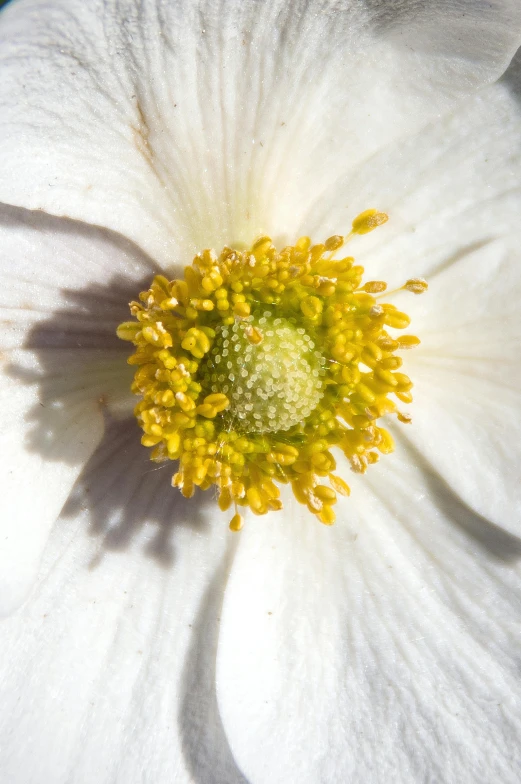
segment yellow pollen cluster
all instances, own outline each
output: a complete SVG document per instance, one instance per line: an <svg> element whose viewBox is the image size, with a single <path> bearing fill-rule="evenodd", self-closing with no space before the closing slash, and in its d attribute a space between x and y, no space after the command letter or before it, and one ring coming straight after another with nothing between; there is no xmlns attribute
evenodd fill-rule
<svg viewBox="0 0 521 784"><path fill-rule="evenodd" d="M282 508L279 484L291 484L294 496L325 524L334 523L337 494L349 495L349 486L335 474L336 462L331 449L337 446L347 457L354 471L364 473L368 466L393 449L392 437L377 421L385 415L394 414L405 424L411 416L399 412L391 395L405 404L412 400L410 379L399 371L403 361L395 352L413 347L420 342L414 335L392 336L388 329L401 330L409 326L409 317L392 305L378 301L387 284L381 281L362 282L363 269L352 257L334 258L351 235L367 233L388 220L385 214L369 209L355 219L348 237L336 235L315 246L307 236L278 252L268 236L260 237L247 252L225 247L220 254L205 249L185 268L183 281L156 276L149 290L129 305L134 320L119 325L118 336L133 343L137 349L127 362L137 367L131 391L142 397L134 412L143 431L142 444L152 448L152 461L179 460L179 469L171 482L190 498L197 486L204 490L216 485L220 509L236 508L229 527L238 531L244 523L237 507L248 507L257 515ZM420 294L428 287L423 279L409 279L402 288Z"/></svg>

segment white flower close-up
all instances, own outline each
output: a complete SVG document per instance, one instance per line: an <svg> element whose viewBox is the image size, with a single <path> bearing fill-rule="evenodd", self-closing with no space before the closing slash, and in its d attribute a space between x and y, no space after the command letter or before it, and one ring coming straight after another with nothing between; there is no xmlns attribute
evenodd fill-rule
<svg viewBox="0 0 521 784"><path fill-rule="evenodd" d="M521 317L521 55L520 0L27 0L12 0L0 12L0 397L3 415L0 449L0 781L12 784L339 784L519 784L521 767ZM370 280L388 282L391 302L407 313L421 344L403 354L404 369L414 384L409 422L387 421L396 448L361 475L338 453L336 473L351 485L351 496L338 499L335 525L323 525L282 486L283 509L258 517L245 510L243 529L233 533L212 489L187 500L171 482L174 463L152 463L134 416L129 346L116 337L117 326L130 318L128 306L160 274L173 281L201 250L246 247L267 233L279 249L307 235L318 244L333 235L348 235L354 217L368 209L384 210L390 220L369 235L351 237L348 249ZM429 281L420 298L399 287L414 277Z"/></svg>

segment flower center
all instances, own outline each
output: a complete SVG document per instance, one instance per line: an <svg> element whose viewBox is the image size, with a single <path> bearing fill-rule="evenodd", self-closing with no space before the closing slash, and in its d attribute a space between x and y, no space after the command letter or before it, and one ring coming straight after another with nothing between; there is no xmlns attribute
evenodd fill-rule
<svg viewBox="0 0 521 784"><path fill-rule="evenodd" d="M361 282L364 271L351 257L335 258L338 251L352 235L364 235L386 221L388 216L371 209L355 218L348 238L336 235L315 246L307 236L278 252L269 237L261 237L244 253L225 246L218 256L213 250L203 250L184 271L184 279L170 281L160 274L129 308L135 320L119 325L118 336L133 343L137 349L128 361L137 368L131 390L141 398L134 412L143 431L142 445L153 448L152 461L179 460L179 469L171 481L188 498L196 488L218 487L220 509L236 508L229 527L237 531L243 524L237 507L247 507L257 515L283 508L278 484L290 485L295 497L325 524L334 522L337 493L349 495L349 486L334 473L337 464L332 449L343 451L353 471L363 473L384 454L393 451L393 439L379 420L393 414L402 423L410 422L410 416L399 411L394 398L404 404L412 401L410 378L400 371L402 360L396 353L420 343L414 335L395 336L393 332L408 327L409 317L391 304L379 304L387 285L381 281ZM422 279L410 279L402 288L419 295L428 287Z"/></svg>
<svg viewBox="0 0 521 784"><path fill-rule="evenodd" d="M200 369L201 382L204 390L225 394L231 402L222 417L239 431L260 433L287 431L306 420L317 406L322 396L325 360L308 333L292 319L276 317L270 310L264 310L260 314L217 329L213 345ZM252 330L263 338L256 343L251 341Z"/></svg>

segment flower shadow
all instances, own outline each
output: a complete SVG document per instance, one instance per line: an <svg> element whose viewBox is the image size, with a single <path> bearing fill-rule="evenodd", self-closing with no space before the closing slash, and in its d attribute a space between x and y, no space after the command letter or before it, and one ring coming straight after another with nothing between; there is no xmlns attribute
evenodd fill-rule
<svg viewBox="0 0 521 784"><path fill-rule="evenodd" d="M205 526L202 509L212 502L211 494L198 493L189 501L172 488L170 479L176 468L176 463L156 464L149 461L149 450L141 446L139 429L131 413L136 400L129 390L133 369L126 363L131 348L116 337L117 324L129 319L128 303L149 286L158 266L128 240L110 231L43 214L9 208L0 215L2 226L27 229L50 238L60 254L69 255L68 264L86 263L83 257L74 257L74 249L81 244L83 256L91 257L103 252L102 264L111 263L112 274L106 282L56 289L55 306L46 305L46 289L51 289L54 283L43 280L35 296L29 285L19 307L29 325L22 339L16 339L22 350L16 352L4 372L27 392L29 402L25 417L25 447L47 461L75 466L87 461L62 511L62 520L80 516L86 520L89 534L100 541L99 553L90 565L95 566L106 551L123 550L131 546L145 527L155 527L155 535L145 537L145 553L166 569L173 563L175 531L180 527L190 527L200 532ZM20 328L14 320L3 325L15 332ZM90 427L99 437L99 443L92 453L97 438L88 432Z"/></svg>
<svg viewBox="0 0 521 784"><path fill-rule="evenodd" d="M174 543L176 531L183 526L201 532L207 525L208 520L202 512L213 500L200 492L193 499L186 499L171 486L170 478L176 467L173 463L156 465L149 460L148 450L141 445L139 429L134 419L115 420L106 414L104 437L79 477L62 511L61 517L65 520L86 513L89 534L100 540L101 546L89 565L96 568L106 551L121 551L127 549L146 527L155 529L153 536L147 538L145 553L166 569L175 561Z"/></svg>
<svg viewBox="0 0 521 784"><path fill-rule="evenodd" d="M184 756L194 781L198 784L248 784L247 780L237 766L232 754L220 716L215 686L216 680L216 664L220 617L223 599L223 586L231 567L238 539L235 538L223 561L216 571L207 589L199 611L194 620L192 642L187 656L183 673L183 686L178 717Z"/></svg>
<svg viewBox="0 0 521 784"><path fill-rule="evenodd" d="M519 48L514 57L509 67L506 71L501 80L509 89L519 104L521 104L521 48Z"/></svg>
<svg viewBox="0 0 521 784"><path fill-rule="evenodd" d="M118 324L128 316L128 303L131 292L135 296L138 283L133 285L120 276L111 280L106 286L92 285L83 290L62 289L61 294L67 305L34 325L28 332L22 346L25 351L5 368L6 374L23 385L36 387L35 403L26 414L25 419L28 425L25 442L29 449L42 455L45 459L75 465L79 463L78 444L74 438L67 437L63 428L81 424L81 418L91 416L94 409L100 418L107 407L126 408L130 413L133 401L129 389L132 372L126 361L128 349L116 336L115 331ZM104 296L109 289L111 297Z"/></svg>
<svg viewBox="0 0 521 784"><path fill-rule="evenodd" d="M413 464L420 468L425 478L430 492L435 499L440 511L470 538L490 557L505 563L513 563L521 559L521 539L504 530L469 507L440 475L423 455L408 439L402 437L397 439Z"/></svg>
<svg viewBox="0 0 521 784"><path fill-rule="evenodd" d="M146 547L147 554L164 567L170 566L174 559L173 540L176 528L181 525L200 530L204 527L202 510L212 499L201 493L189 501L171 487L170 478L176 468L176 463L156 464L149 460L149 451L140 444L140 431L131 413L135 401L129 389L133 371L126 361L130 348L117 338L115 332L117 325L128 317L128 302L149 285L150 279L136 281L115 275L106 286L96 284L77 291L63 290L64 299L70 304L34 326L27 335L24 348L36 353L38 370L13 363L7 369L8 374L21 383L38 386L37 403L29 411L26 418L30 425L26 440L28 447L46 459L74 465L78 463L76 439L64 437L64 430L72 420L85 414L85 408L95 406L103 422L103 437L81 473L62 511L63 519L86 515L90 535L101 540L101 549L91 563L92 568L99 562L104 551L125 550L147 525L155 525L158 531ZM90 326L86 329L74 328L74 320Z"/></svg>

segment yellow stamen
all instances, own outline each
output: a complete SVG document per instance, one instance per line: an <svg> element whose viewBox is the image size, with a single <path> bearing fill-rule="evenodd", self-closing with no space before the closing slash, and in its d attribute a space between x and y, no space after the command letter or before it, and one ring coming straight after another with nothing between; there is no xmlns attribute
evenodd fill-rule
<svg viewBox="0 0 521 784"><path fill-rule="evenodd" d="M361 282L364 271L351 257L333 258L350 236L366 234L387 220L386 214L369 209L354 219L351 234L330 236L323 244L313 245L307 236L278 251L268 236L260 237L247 252L225 247L218 256L213 250L203 250L186 269L183 280L168 281L164 276L155 276L150 288L129 306L134 320L119 325L117 335L137 347L128 361L137 368L131 390L141 398L134 412L143 431L142 443L150 448L153 461L179 460L179 468L171 483L189 499L198 488L217 487L219 508L224 511L236 505L229 529L239 531L244 521L237 507L245 507L260 515L282 508L278 484L289 484L297 500L326 525L334 523L337 494L348 496L351 489L337 474L333 448L341 449L355 472L362 473L394 448L391 434L379 424L383 416L394 415L405 424L411 417L398 411L392 396L404 403L412 401L410 378L400 371L402 360L395 352L413 347L420 342L413 334L397 337L387 331L405 329L411 320L393 305L377 303L377 296L387 288L384 281ZM410 278L402 288L420 294L428 288L424 279Z"/></svg>

